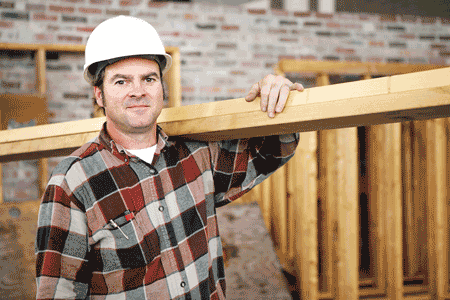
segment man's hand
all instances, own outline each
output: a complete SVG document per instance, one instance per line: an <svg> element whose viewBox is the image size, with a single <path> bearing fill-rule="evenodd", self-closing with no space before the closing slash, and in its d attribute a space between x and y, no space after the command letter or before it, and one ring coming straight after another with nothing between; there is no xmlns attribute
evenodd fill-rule
<svg viewBox="0 0 450 300"><path fill-rule="evenodd" d="M245 100L249 102L253 100L260 95L261 99L260 105L263 112L267 112L268 116L272 118L275 117L275 113L279 113L283 111L290 91L293 90L302 91L304 90L303 86L299 83L293 83L288 79L284 77L275 75L269 74L261 80L253 85L251 89L245 98Z"/></svg>

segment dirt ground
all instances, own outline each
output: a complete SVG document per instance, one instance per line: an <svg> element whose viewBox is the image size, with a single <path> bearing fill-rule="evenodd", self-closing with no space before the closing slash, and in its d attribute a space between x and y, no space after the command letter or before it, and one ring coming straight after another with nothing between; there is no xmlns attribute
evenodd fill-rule
<svg viewBox="0 0 450 300"><path fill-rule="evenodd" d="M278 259L274 250L270 236L264 224L259 206L256 204L230 205L219 208L217 212L219 221L219 229L225 246L226 262L225 272L227 284L227 299L231 300L244 299L265 300L263 299L279 300L292 299Z"/></svg>

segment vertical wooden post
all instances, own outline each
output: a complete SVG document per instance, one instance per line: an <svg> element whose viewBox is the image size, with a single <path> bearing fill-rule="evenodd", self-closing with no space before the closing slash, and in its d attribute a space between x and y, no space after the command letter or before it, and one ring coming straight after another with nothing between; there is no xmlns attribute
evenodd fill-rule
<svg viewBox="0 0 450 300"><path fill-rule="evenodd" d="M296 178L295 187L290 186L294 190L293 197L295 212L296 231L295 246L298 281L300 281L301 299L317 300L319 296L318 287L318 269L317 214L317 158L316 154L317 144L317 132L306 132L300 134L300 143L297 149L298 154L294 157L296 170Z"/></svg>
<svg viewBox="0 0 450 300"><path fill-rule="evenodd" d="M36 89L40 95L46 95L46 89L47 85L46 80L46 51L43 47L38 49L35 57L36 63L36 81L37 85ZM39 177L38 181L39 189L39 195L42 195L45 191L48 179L48 159L44 158L39 160L38 168L39 170ZM47 103L43 103L43 105L47 105Z"/></svg>
<svg viewBox="0 0 450 300"><path fill-rule="evenodd" d="M357 128L350 128L336 130L336 165L337 171L335 184L337 185L336 203L337 221L335 226L337 234L336 260L337 278L337 292L336 299L341 300L359 299L358 288L359 290L359 245L358 206L359 208L358 193L358 171L357 154L358 150L357 141Z"/></svg>
<svg viewBox="0 0 450 300"><path fill-rule="evenodd" d="M285 165L271 175L270 180L272 181L273 195L271 206L272 206L273 216L272 239L282 266L289 265L289 262L287 257L288 245L287 214L287 181L286 174L287 170Z"/></svg>
<svg viewBox="0 0 450 300"><path fill-rule="evenodd" d="M426 162L427 200L427 216L428 224L427 228L428 236L427 240L428 252L428 274L429 292L432 300L442 300L448 297L449 272L448 265L448 227L447 220L448 216L447 207L447 178L446 159L447 141L445 131L445 119L435 119L426 121Z"/></svg>
<svg viewBox="0 0 450 300"><path fill-rule="evenodd" d="M169 107L177 107L181 106L181 97L182 99L181 90L181 84L180 80L181 76L181 69L180 54L179 50L176 50L171 53L172 59L172 65L169 70L167 75L170 77L169 93L169 97L168 101L169 103Z"/></svg>
<svg viewBox="0 0 450 300"><path fill-rule="evenodd" d="M369 196L372 201L382 202L385 209L380 210L384 220L386 248L386 253L387 293L388 299L398 300L403 298L403 254L402 192L401 169L402 164L401 143L401 132L402 126L400 122L392 124L375 126L370 127L369 131L370 171L370 192Z"/></svg>

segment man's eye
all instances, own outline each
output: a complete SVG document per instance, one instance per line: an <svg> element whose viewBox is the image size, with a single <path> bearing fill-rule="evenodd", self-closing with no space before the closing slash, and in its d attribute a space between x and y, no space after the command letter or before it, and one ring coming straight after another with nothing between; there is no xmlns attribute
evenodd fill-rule
<svg viewBox="0 0 450 300"><path fill-rule="evenodd" d="M148 77L147 79L146 77L146 82L152 82L156 80L156 79L152 77Z"/></svg>
<svg viewBox="0 0 450 300"><path fill-rule="evenodd" d="M122 85L126 82L123 80L119 80L114 83L117 85Z"/></svg>

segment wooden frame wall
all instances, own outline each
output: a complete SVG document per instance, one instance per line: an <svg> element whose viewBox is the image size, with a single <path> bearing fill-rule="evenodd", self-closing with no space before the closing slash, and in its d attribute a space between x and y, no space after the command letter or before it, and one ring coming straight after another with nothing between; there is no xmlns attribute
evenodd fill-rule
<svg viewBox="0 0 450 300"><path fill-rule="evenodd" d="M403 235L402 210L404 197L412 203L410 190L404 188L405 182L411 184L411 170L405 171L412 163L411 147L404 147L411 135L405 133L405 124L399 123L367 127L368 155L371 161L368 172L367 182L358 181L358 174L356 160L358 156L357 137L356 129L327 130L316 133L301 133L301 138L308 140L313 146L319 144L317 158L320 162L317 183L311 184L312 190L319 186L319 194L297 194L299 202L311 202L307 207L313 207L319 197L322 204L321 223L316 220L308 223L300 222L302 229L296 233L303 235L307 232L312 245L321 244L321 257L323 267L322 278L310 278L318 266L317 259L311 261L311 255L319 256L316 248L307 248L314 253L297 252L297 257L293 256L292 249L288 250L289 255L279 254L283 266L289 271L298 275L301 293L304 299L356 299L360 297L385 297L389 299L403 299L404 294L421 293L428 293L431 299L439 299L450 298L448 279L448 216L445 204L447 175L445 165L447 138L444 134L445 130L442 119L425 121L428 145L426 159L426 184L428 218L429 222L427 238L425 245L429 252L429 285L427 289L420 287L403 287ZM329 74L352 75L361 75L365 80L375 76L391 75L443 68L445 66L333 62L281 60L276 67L276 73L283 75L290 73L305 73L315 76L318 87L329 85ZM376 250L373 257L375 276L371 279L359 280L358 215L359 199L357 185L365 185L370 198L371 228L370 237ZM308 165L314 162L315 153L310 153L309 164L301 154L300 150L286 168L293 170L289 172L288 185L294 186L305 182L303 168L312 168ZM303 210L296 210L295 218L288 218L288 223L310 219L315 210ZM346 182L350 182L343 197L348 204L340 203L339 186L344 186ZM345 144L339 144L340 134L344 134ZM350 166L344 174L340 169L342 165ZM297 242L291 233L282 233L294 239L293 245ZM270 219L277 211L266 213ZM288 211L294 210L295 206L288 205ZM315 238L318 229L320 241ZM306 238L303 236L296 239L301 241ZM342 242L346 243L345 247L340 246ZM372 286L361 290L360 287ZM313 283L318 281L322 286Z"/></svg>
<svg viewBox="0 0 450 300"><path fill-rule="evenodd" d="M372 291L360 292L358 288L357 265L358 255L356 231L357 209L355 190L357 183L355 145L356 135L352 126L397 122L406 119L411 120L450 116L450 68L349 83L307 89L303 93L291 92L284 112L271 120L260 110L258 101L248 103L241 99L164 109L158 122L169 135L177 135L206 140L264 135L275 133L302 132L299 148L292 162L255 190L260 192L264 220L270 229L282 264L287 270L296 272L301 281L303 299L355 299L359 296L376 296L380 299L403 299L399 249L401 245L398 202L398 171L389 173L390 178L386 182L394 182L394 190L383 184L377 191L387 190L396 199L393 203L381 202L382 208L378 208L380 224L374 228L380 231L388 252L386 270L381 277L388 278L386 288L381 295ZM97 135L104 120L100 118L0 131L0 162L12 161L25 157L42 158L66 154ZM447 297L448 284L443 271L448 263L448 243L444 242L447 217L442 189L447 175L442 170L427 179L431 188L426 191L435 199L427 204L433 226L427 228L434 238L429 240L427 246L432 254L430 295L407 297L413 299L443 299ZM325 230L330 248L326 255L332 266L326 273L340 276L328 276L327 284L330 288L324 293L319 292L317 247L318 243L317 193L319 184L318 178L317 149L320 143L328 143L332 155L326 156L330 163L320 165L320 177L325 176L324 187L333 196L326 202L331 227ZM433 141L427 149L426 158L431 167L426 172L431 173L433 167L445 163L441 153L450 147L434 138L450 135L438 120L433 120L434 125L426 128L426 135ZM391 141L399 138L398 124L376 127L372 133L382 145L392 145ZM398 170L398 146L375 152L379 159L393 158L392 166ZM341 128L320 141L314 130ZM379 167L372 176L387 175ZM338 180L341 184L336 190L333 180ZM326 83L326 75L319 79ZM270 188L272 184L278 185L277 189ZM393 231L380 230L389 227ZM289 173L289 181L284 177Z"/></svg>

